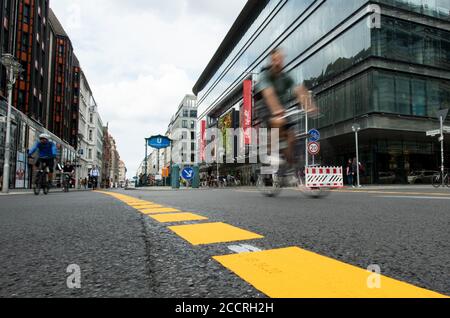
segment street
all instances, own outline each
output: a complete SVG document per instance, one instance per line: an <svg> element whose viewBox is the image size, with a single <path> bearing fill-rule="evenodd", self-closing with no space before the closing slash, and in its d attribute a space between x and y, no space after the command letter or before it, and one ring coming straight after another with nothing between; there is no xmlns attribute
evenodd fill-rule
<svg viewBox="0 0 450 318"><path fill-rule="evenodd" d="M278 198L264 198L253 188L181 191L128 191L52 193L48 196L36 196L28 194L0 196L0 297L153 297L174 298L195 297L202 298L231 297L235 298L296 297L430 297L450 295L450 216L449 212L450 190L400 187L391 189L342 190L320 200L307 198L292 190L287 190ZM380 292L366 287L367 268L374 265L379 268L382 276ZM74 264L80 267L80 288L68 288L68 267Z"/></svg>

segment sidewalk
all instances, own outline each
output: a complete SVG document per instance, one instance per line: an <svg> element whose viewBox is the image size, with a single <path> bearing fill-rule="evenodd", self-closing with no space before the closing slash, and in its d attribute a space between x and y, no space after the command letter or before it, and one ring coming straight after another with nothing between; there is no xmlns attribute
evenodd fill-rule
<svg viewBox="0 0 450 318"><path fill-rule="evenodd" d="M5 194L1 192L0 191L0 196L17 195L27 195L34 194L33 190L31 189L11 189L9 193ZM62 188L52 188L50 191L50 193L57 193L61 192L62 194ZM88 190L82 189L70 189L69 193L70 192L92 191L92 189L86 189Z"/></svg>

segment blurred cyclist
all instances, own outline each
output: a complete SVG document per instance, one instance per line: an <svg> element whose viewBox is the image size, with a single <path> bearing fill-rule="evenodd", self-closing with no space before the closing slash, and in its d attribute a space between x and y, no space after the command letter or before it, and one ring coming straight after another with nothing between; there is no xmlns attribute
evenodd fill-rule
<svg viewBox="0 0 450 318"><path fill-rule="evenodd" d="M50 188L53 181L53 177L55 161L57 154L56 144L50 140L50 136L46 134L41 134L39 137L39 141L37 141L30 151L29 149L28 157L31 157L34 153L38 151L39 157L35 164L35 166L39 169L44 162L49 170L48 181Z"/></svg>
<svg viewBox="0 0 450 318"><path fill-rule="evenodd" d="M289 163L293 164L295 159L294 157L295 135L291 128L294 126L285 119L288 103L291 99L291 92L294 90L299 106L304 108L308 113L316 108L311 93L304 85L294 87L294 80L287 74L283 71L284 67L284 53L281 48L276 48L271 52L270 59L270 65L263 70L259 86L262 90L262 94L269 114L265 119L269 126L268 128L280 128L280 149Z"/></svg>

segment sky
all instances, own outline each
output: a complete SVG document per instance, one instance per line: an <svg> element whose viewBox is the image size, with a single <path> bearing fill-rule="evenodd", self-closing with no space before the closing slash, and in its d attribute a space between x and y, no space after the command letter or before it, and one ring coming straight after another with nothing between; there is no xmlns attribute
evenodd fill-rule
<svg viewBox="0 0 450 318"><path fill-rule="evenodd" d="M192 94L192 88L218 47L245 4L246 0L117 0L51 0L50 4L71 39L74 49L91 88L104 124L109 123L110 132L116 140L119 152L128 169L128 177L134 176L139 165L145 157L144 138L157 134L165 134L171 118L175 113L181 101L186 94Z"/></svg>

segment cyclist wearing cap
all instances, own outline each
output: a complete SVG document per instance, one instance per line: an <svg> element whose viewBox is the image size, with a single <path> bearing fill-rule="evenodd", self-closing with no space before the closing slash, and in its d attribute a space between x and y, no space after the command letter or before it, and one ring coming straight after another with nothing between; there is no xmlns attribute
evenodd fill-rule
<svg viewBox="0 0 450 318"><path fill-rule="evenodd" d="M267 107L264 121L268 123L271 128L280 128L280 147L289 163L294 163L294 155L295 137L290 125L286 119L287 104L290 100L293 92L295 93L300 107L302 106L306 108L310 105L307 111L310 112L316 107L311 97L311 93L302 85L295 88L293 79L283 71L284 67L284 54L281 48L275 48L270 55L270 65L264 69L261 75L261 79L258 84L261 90L264 101Z"/></svg>
<svg viewBox="0 0 450 318"><path fill-rule="evenodd" d="M49 169L49 183L51 186L53 179L54 168L55 160L57 153L56 144L50 140L50 136L46 134L40 134L39 139L28 153L30 158L34 153L38 151L39 157L35 165L38 169L44 162Z"/></svg>

